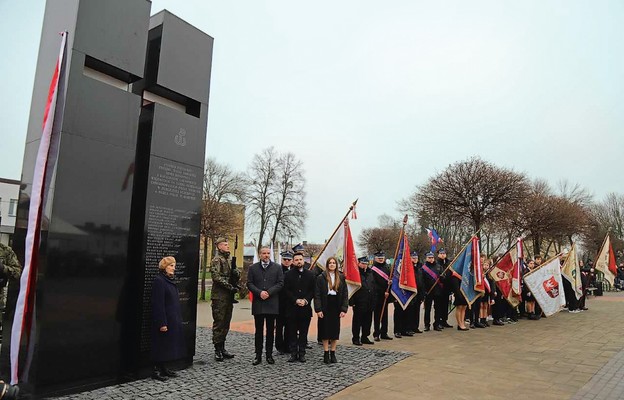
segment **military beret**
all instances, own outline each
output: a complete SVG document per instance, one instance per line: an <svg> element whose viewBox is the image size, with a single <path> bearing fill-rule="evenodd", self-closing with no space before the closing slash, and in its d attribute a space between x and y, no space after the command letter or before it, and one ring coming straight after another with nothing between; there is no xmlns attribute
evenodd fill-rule
<svg viewBox="0 0 624 400"><path fill-rule="evenodd" d="M220 237L216 240L215 244L217 245L221 243L228 242L228 240L224 237Z"/></svg>

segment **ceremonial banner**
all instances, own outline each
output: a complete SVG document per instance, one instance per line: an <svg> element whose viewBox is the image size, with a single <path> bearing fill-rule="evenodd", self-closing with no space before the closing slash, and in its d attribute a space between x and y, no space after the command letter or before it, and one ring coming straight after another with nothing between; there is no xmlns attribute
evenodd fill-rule
<svg viewBox="0 0 624 400"><path fill-rule="evenodd" d="M414 267L411 261L409 244L407 236L403 233L399 243L399 247L397 256L394 262L394 271L392 278L391 291L393 295L404 310L408 307L409 303L416 297L417 289Z"/></svg>
<svg viewBox="0 0 624 400"><path fill-rule="evenodd" d="M614 279L617 274L617 270L615 257L608 233L599 252L595 265L595 269L603 273L604 275L604 279L608 281L613 288L614 284Z"/></svg>
<svg viewBox="0 0 624 400"><path fill-rule="evenodd" d="M50 84L43 120L42 133L39 144L33 179L28 218L28 224L25 245L25 258L11 333L10 355L11 371L11 385L18 384L19 370L20 349L24 343L27 350L23 376L27 374L34 350L34 341L32 337L35 331L35 298L38 268L38 258L40 242L42 216L54 166L57 157L60 128L60 121L56 121L56 113L57 99L62 108L64 92L63 86L65 70L64 65L64 58L68 32L62 32L61 45L60 50Z"/></svg>
<svg viewBox="0 0 624 400"><path fill-rule="evenodd" d="M540 306L545 315L549 316L559 312L566 303L560 267L559 257L555 257L536 269L525 275L524 281Z"/></svg>
<svg viewBox="0 0 624 400"><path fill-rule="evenodd" d="M522 242L519 238L516 245L506 252L500 260L493 267L489 274L491 278L495 281L496 285L501 292L503 297L507 300L512 307L519 305L521 301L521 290L519 280L522 262Z"/></svg>
<svg viewBox="0 0 624 400"><path fill-rule="evenodd" d="M478 237L474 236L457 256L450 266L450 268L456 275L461 277L461 282L460 291L470 306L473 302L483 295L483 292L475 290L476 285L475 274L475 267L474 262L475 248L478 249L479 243ZM479 260L476 261L480 264Z"/></svg>
<svg viewBox="0 0 624 400"><path fill-rule="evenodd" d="M576 299L580 299L583 295L581 278L581 273L576 252L576 248L574 244L565 261L561 269L561 273L564 278L571 284L574 290Z"/></svg>
<svg viewBox="0 0 624 400"><path fill-rule="evenodd" d="M435 229L431 229L425 228L427 232L427 234L430 240L431 246L431 252L435 252L438 244L442 242L442 240L439 236Z"/></svg>
<svg viewBox="0 0 624 400"><path fill-rule="evenodd" d="M325 264L328 258L335 257L338 261L346 280L349 294L349 299L361 286L361 280L357 265L357 260L356 256L349 224L349 218L345 217L330 239L314 262L315 265L325 271Z"/></svg>

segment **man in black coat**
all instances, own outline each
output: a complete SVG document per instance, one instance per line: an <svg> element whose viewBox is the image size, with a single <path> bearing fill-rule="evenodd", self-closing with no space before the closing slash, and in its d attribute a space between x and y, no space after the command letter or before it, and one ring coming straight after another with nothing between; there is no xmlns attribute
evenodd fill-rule
<svg viewBox="0 0 624 400"><path fill-rule="evenodd" d="M272 356L274 341L275 317L279 314L279 293L283 286L283 272L281 266L271 261L270 260L270 250L267 246L260 249L260 261L250 266L248 273L247 287L253 293L252 312L255 322L255 358L252 365L257 365L261 363L263 344L263 335L265 323L267 332L266 341L266 359L269 364L274 364L274 360Z"/></svg>
<svg viewBox="0 0 624 400"><path fill-rule="evenodd" d="M452 326L447 321L448 319L449 301L450 294L452 293L450 280L452 275L448 272L448 268L450 261L447 257L446 250L442 248L438 250L438 257L437 262L440 266L440 268L443 273L441 280L443 284L441 301L442 303L440 307L444 310L443 315L441 315L442 320L440 324L440 328L451 328Z"/></svg>
<svg viewBox="0 0 624 400"><path fill-rule="evenodd" d="M307 336L312 315L312 311L311 302L314 297L315 281L316 277L312 271L304 267L304 255L300 252L294 253L293 266L285 275L283 292L285 301L284 308L289 334L289 346L291 355L288 362L293 362L297 361L306 362L305 356L307 340Z"/></svg>
<svg viewBox="0 0 624 400"><path fill-rule="evenodd" d="M380 339L391 340L393 339L388 335L388 304L393 301L393 297L389 295L388 286L390 270L386 263L385 255L385 251L379 251L374 254L375 257L372 269L375 282L375 291L376 295L375 299L374 318L374 330L373 334L375 342L380 340Z"/></svg>
<svg viewBox="0 0 624 400"><path fill-rule="evenodd" d="M287 325L288 322L286 314L286 295L283 289L279 294L279 314L276 319L276 324L275 347L278 352L281 355L289 352L290 339L288 338L289 332ZM285 251L281 253L282 262L281 266L285 277L287 272L290 270L293 263L293 253L289 251Z"/></svg>
<svg viewBox="0 0 624 400"><path fill-rule="evenodd" d="M353 307L352 332L352 343L357 346L364 344L375 344L368 337L371 331L372 319L375 302L375 279L372 272L368 267L368 257L359 257L358 264L361 281L361 287L352 296L349 301L349 305Z"/></svg>
<svg viewBox="0 0 624 400"><path fill-rule="evenodd" d="M425 293L424 309L425 307L424 320L425 327L423 331L430 331L431 317L431 307L434 306L434 330L439 331L443 329L442 325L443 315L447 312L444 308L444 303L443 299L444 293L444 284L441 276L443 271L440 264L436 263L433 251L426 254L426 260L422 267Z"/></svg>
<svg viewBox="0 0 624 400"><path fill-rule="evenodd" d="M418 252L412 251L410 255L414 270L417 288L417 295L410 303L407 309L408 317L408 328L410 333L423 333L419 328L420 318L420 310L426 294L423 278L422 264L419 260Z"/></svg>

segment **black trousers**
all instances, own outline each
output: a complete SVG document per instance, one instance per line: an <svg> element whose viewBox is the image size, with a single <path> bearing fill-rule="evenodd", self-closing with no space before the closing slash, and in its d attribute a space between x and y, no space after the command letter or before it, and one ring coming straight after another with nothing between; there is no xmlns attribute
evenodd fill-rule
<svg viewBox="0 0 624 400"><path fill-rule="evenodd" d="M422 299L418 298L414 298L409 305L406 311L408 314L408 330L415 332L419 328L420 320L420 312L422 303Z"/></svg>
<svg viewBox="0 0 624 400"><path fill-rule="evenodd" d="M377 299L377 302L374 311L374 329L373 336L377 337L383 335L387 335L388 331L388 304L386 301L384 309L384 298L382 297ZM381 315L383 308L383 316Z"/></svg>
<svg viewBox="0 0 624 400"><path fill-rule="evenodd" d="M258 315L254 315L255 327L255 351L256 355L261 355L263 350L263 346L264 328L266 323L266 355L272 355L272 353L274 342L274 335L275 323L276 315L272 314L260 314Z"/></svg>
<svg viewBox="0 0 624 400"><path fill-rule="evenodd" d="M394 334L400 333L401 334L407 331L408 329L407 319L408 317L407 309L403 311L403 309L399 303L394 303Z"/></svg>
<svg viewBox="0 0 624 400"><path fill-rule="evenodd" d="M288 327L289 319L282 314L281 314L276 317L275 326L276 331L275 338L275 346L276 350L283 352L288 351L290 342L289 337L289 329Z"/></svg>
<svg viewBox="0 0 624 400"><path fill-rule="evenodd" d="M369 336L371 332L371 328L373 316L373 308L370 306L353 306L352 333L352 340L360 340Z"/></svg>
<svg viewBox="0 0 624 400"><path fill-rule="evenodd" d="M506 306L507 302L506 300L499 296L495 298L495 302L493 306L492 307L492 316L494 320L499 320L505 317Z"/></svg>
<svg viewBox="0 0 624 400"><path fill-rule="evenodd" d="M443 291L443 295L441 299L441 304L440 306L443 311L441 315L442 320L440 321L443 323L447 323L449 311L450 299L450 297L451 291L445 287L448 285L445 285L445 286L442 291Z"/></svg>
<svg viewBox="0 0 624 400"><path fill-rule="evenodd" d="M306 350L307 338L311 317L305 316L294 316L287 319L287 324L289 343L289 349L292 354L296 354L305 355Z"/></svg>
<svg viewBox="0 0 624 400"><path fill-rule="evenodd" d="M424 321L425 327L429 327L431 323L431 310L432 304L434 309L434 319L433 323L434 327L437 326L441 326L444 321L446 321L448 305L448 296L446 303L444 300L444 295L439 296L428 296L425 300L425 306Z"/></svg>

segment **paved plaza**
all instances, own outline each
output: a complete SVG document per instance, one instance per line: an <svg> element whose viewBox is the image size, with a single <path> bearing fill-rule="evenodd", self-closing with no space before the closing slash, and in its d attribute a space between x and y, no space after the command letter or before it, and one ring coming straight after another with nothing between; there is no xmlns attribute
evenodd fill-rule
<svg viewBox="0 0 624 400"><path fill-rule="evenodd" d="M70 396L62 399L226 399L240 398L275 399L310 398L353 399L497 399L508 397L535 399L619 399L624 397L624 293L609 293L603 297L591 298L588 303L590 310L576 314L562 312L550 318L537 321L521 320L517 323L466 332L449 329L439 332L432 331L407 338L379 342L372 346L358 347L350 346L350 315L343 321L342 344L338 350L339 364L327 366L323 364L321 347L315 344L308 356L308 363L286 363L286 356L276 356L276 365L252 366L253 350L253 325L248 302L244 301L237 305L232 326L235 331L228 338L228 347L238 356L230 362L215 363L208 328L211 324L209 303L200 303L198 313L198 344L197 355L193 367L182 372L183 376L163 384L148 379ZM310 339L314 341L316 326L312 324Z"/></svg>

